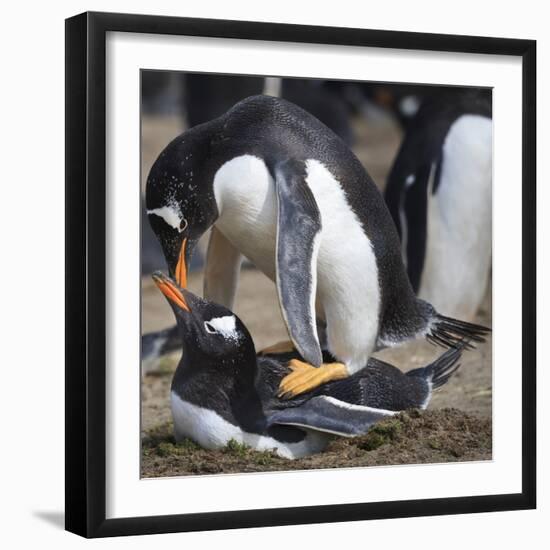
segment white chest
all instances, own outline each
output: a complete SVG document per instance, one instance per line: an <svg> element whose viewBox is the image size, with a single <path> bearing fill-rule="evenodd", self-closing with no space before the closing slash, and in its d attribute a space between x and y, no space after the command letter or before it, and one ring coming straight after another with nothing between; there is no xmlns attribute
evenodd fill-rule
<svg viewBox="0 0 550 550"><path fill-rule="evenodd" d="M326 319L329 349L353 371L364 366L374 347L378 331L380 296L376 260L372 246L359 221L350 206L340 184L323 164L311 159L306 162L306 181L314 196L321 215L322 226L317 264L317 294L318 314ZM275 281L276 271L277 200L274 182L263 160L253 156L247 155L232 159L222 166L214 178L214 191L220 216L215 225L229 241L271 279ZM290 231L294 228L282 228Z"/></svg>
<svg viewBox="0 0 550 550"><path fill-rule="evenodd" d="M224 164L217 173L214 180L214 192L220 216L215 225L235 247L271 279L275 280L275 256L277 225L277 202L273 180L264 162L256 156L244 155L233 159Z"/></svg>
<svg viewBox="0 0 550 550"><path fill-rule="evenodd" d="M176 393L171 392L171 404L176 442L186 438L190 438L206 449L218 449L224 447L231 440L245 444L254 449L261 451L272 450L281 456L292 459L301 457L321 451L329 441L329 437L325 434L305 429L306 437L299 443L286 443L280 442L270 437L246 432L227 421L215 412L201 407L181 399Z"/></svg>
<svg viewBox="0 0 550 550"><path fill-rule="evenodd" d="M431 302L441 313L466 319L473 317L484 295L491 261L492 224L492 123L490 119L475 115L464 115L453 124L446 138L443 149L443 163L440 183L435 196L429 192L428 203L428 235L425 262L419 294L423 298Z"/></svg>

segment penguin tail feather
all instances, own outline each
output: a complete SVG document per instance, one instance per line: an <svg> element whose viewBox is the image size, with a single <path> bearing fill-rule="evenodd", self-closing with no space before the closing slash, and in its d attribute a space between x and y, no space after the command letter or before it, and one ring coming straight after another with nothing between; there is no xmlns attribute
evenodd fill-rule
<svg viewBox="0 0 550 550"><path fill-rule="evenodd" d="M431 377L432 389L436 389L444 385L453 376L460 366L459 360L465 346L448 350L440 357L430 365L431 369Z"/></svg>
<svg viewBox="0 0 550 550"><path fill-rule="evenodd" d="M462 341L459 346L449 349L434 361L427 366L412 370L407 373L407 376L419 377L423 378L431 383L433 389L439 388L445 384L453 376L460 366L459 360L463 351L468 345L468 341Z"/></svg>
<svg viewBox="0 0 550 550"><path fill-rule="evenodd" d="M474 349L476 343L480 343L485 342L486 335L491 332L490 328L484 326L463 321L437 314L426 336L427 340L433 344L449 348Z"/></svg>

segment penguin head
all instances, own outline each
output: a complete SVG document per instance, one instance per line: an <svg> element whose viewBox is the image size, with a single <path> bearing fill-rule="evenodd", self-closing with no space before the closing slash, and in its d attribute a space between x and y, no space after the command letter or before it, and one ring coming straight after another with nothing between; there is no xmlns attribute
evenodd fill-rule
<svg viewBox="0 0 550 550"><path fill-rule="evenodd" d="M185 287L188 266L196 244L202 235L211 227L218 217L218 211L208 168L207 156L208 148L200 126L189 130L170 143L159 156L150 171L146 187L146 205L149 222L161 245L170 273L181 287Z"/></svg>
<svg viewBox="0 0 550 550"><path fill-rule="evenodd" d="M152 277L158 287L167 299L174 312L183 342L183 362L187 365L196 366L202 369L212 366L218 369L224 366L232 370L241 370L247 365L256 366L256 354L253 340L244 324L234 313L222 306L203 299L181 287L171 278L159 272L155 272Z"/></svg>

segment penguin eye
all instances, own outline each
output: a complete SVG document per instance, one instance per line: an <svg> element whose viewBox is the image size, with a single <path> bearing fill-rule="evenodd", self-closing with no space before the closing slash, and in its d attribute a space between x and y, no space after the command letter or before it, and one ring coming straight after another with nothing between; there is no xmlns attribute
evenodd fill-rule
<svg viewBox="0 0 550 550"><path fill-rule="evenodd" d="M206 321L204 323L205 330L209 333L212 334L216 334L217 332L213 325L210 322Z"/></svg>
<svg viewBox="0 0 550 550"><path fill-rule="evenodd" d="M180 223L179 231L180 233L184 231L187 228L188 224L187 220L184 218L183 218Z"/></svg>

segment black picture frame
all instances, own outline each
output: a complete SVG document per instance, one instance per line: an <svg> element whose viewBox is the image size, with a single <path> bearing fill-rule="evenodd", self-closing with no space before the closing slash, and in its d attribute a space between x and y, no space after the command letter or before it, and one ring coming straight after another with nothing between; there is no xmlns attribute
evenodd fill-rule
<svg viewBox="0 0 550 550"><path fill-rule="evenodd" d="M66 20L66 530L87 537L98 537L329 522L527 509L535 508L536 502L536 178L536 41L526 40L264 23L104 13L84 13ZM105 519L106 379L105 365L106 339L105 268L106 264L105 89L105 42L109 31L342 45L520 56L523 72L522 170L522 338L522 489L520 493L452 498L269 509L161 516Z"/></svg>

